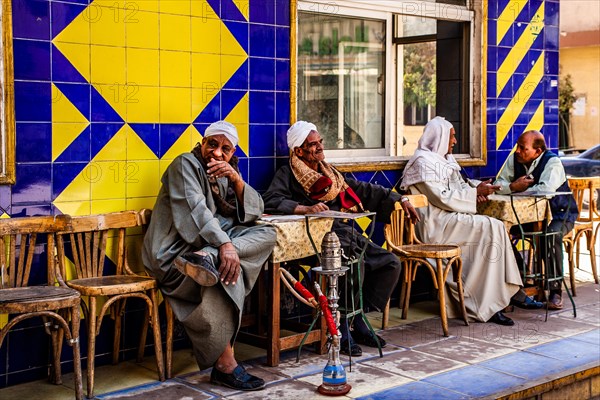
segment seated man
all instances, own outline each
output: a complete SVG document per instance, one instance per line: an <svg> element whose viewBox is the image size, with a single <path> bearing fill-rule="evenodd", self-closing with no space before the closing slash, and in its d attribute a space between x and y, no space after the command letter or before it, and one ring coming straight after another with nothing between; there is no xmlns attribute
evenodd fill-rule
<svg viewBox="0 0 600 400"><path fill-rule="evenodd" d="M509 157L495 184L500 186L499 194L508 194L512 192L571 192L566 177L564 168L559 158L553 153L547 150L543 135L537 131L526 131L519 137L514 155ZM562 271L563 265L562 237L571 230L578 215L577 205L572 195L558 195L549 200L553 219L546 229L550 232L559 232L553 236L550 255L553 263ZM548 309L562 309L563 305L561 294L561 281L551 281ZM531 224L526 224L525 230L531 230ZM542 243L542 249L547 247Z"/></svg>
<svg viewBox="0 0 600 400"><path fill-rule="evenodd" d="M348 212L376 211L378 222L388 222L395 203L401 199L401 195L381 186L345 178L342 174L324 160L322 139L315 125L304 121L298 121L287 131L287 141L290 152L289 166L284 166L277 171L271 184L264 196L266 212L284 214L306 214L329 210ZM396 256L370 241L365 252L363 278L363 298L367 304L380 310L385 307L398 280L402 267ZM377 343L362 318L355 318L352 326L348 327L348 321L342 320L340 324L342 353L357 356L362 355L362 350L358 344L377 347ZM358 254L365 244L366 238L341 220L336 220L333 229L339 238L346 254ZM403 207L415 219L417 214L408 201L402 201ZM385 341L377 335L380 345L385 347ZM354 329L351 335L348 328Z"/></svg>
<svg viewBox="0 0 600 400"><path fill-rule="evenodd" d="M515 323L501 312L510 302L512 296L518 292L522 282L519 271L511 246L509 235L501 221L487 216L477 215L476 204L481 201L487 201L487 196L495 192L500 187L490 185L490 181L466 183L460 175L461 168L452 155L453 147L456 143L453 125L441 117L434 117L425 127L417 149L405 168L401 187L415 194L422 193L428 198L429 205L418 209L421 221L415 225L417 235L424 243L439 244L458 244L461 248L463 265L462 276L466 310L470 319L483 322L487 321L509 326ZM445 292L449 298L448 304L457 305L459 300L457 286L449 273L446 285L450 288ZM450 307L449 316L455 317L459 315L457 307Z"/></svg>
<svg viewBox="0 0 600 400"><path fill-rule="evenodd" d="M240 390L255 390L264 388L264 380L248 373L235 360L232 347L240 325L244 299L253 287L261 269L275 245L276 234L273 228L265 225L254 226L250 223L262 215L263 203L257 192L243 181L237 168L237 159L234 154L238 139L236 127L224 121L217 121L206 129L202 143L198 143L191 152L183 154L174 159L162 177L162 184L144 241L143 261L150 275L156 278L176 317L183 325L192 343L195 357L201 370L212 366L211 382Z"/></svg>

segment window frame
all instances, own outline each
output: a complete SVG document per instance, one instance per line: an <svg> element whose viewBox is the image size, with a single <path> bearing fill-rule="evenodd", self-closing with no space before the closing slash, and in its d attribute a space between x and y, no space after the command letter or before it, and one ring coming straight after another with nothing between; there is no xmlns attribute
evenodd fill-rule
<svg viewBox="0 0 600 400"><path fill-rule="evenodd" d="M297 82L298 78L297 57L298 11L363 17L371 19L386 19L385 67L386 83L384 103L384 118L385 148L373 150L363 149L325 150L327 159L341 171L351 171L395 170L403 168L410 156L397 156L397 135L392 133L397 132L398 115L397 78L395 73L396 47L393 38L393 14L402 14L469 23L469 32L468 43L469 55L464 68L468 69L468 82L471 88L467 92L467 107L470 145L468 154L454 154L461 166L481 166L487 163L485 113L486 93L483 89L487 54L482 49L487 48L486 29L484 25L483 12L486 2L476 2L468 0L466 6L425 1L400 0L392 3L384 0L339 0L334 3L326 0L300 0L291 2L291 29L290 48L291 66L291 104L290 123L297 121L297 107L298 101ZM386 154L381 155L382 149Z"/></svg>
<svg viewBox="0 0 600 400"><path fill-rule="evenodd" d="M0 184L15 184L15 129L14 84L14 79L12 39L12 14L11 1L2 1L1 16L2 42L0 45L1 56L0 63L0 153Z"/></svg>

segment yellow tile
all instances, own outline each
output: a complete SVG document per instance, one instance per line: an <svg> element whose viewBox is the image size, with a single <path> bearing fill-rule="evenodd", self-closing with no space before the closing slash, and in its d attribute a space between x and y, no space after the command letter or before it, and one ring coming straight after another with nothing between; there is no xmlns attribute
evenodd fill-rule
<svg viewBox="0 0 600 400"><path fill-rule="evenodd" d="M161 159L161 163L162 162L168 161L169 164L176 157L183 153L190 152L196 143L201 141L202 137L193 125L190 125L175 142L171 147L171 148L166 151ZM161 176L164 171L161 164Z"/></svg>
<svg viewBox="0 0 600 400"><path fill-rule="evenodd" d="M52 122L59 122L82 123L87 123L88 121L81 113L61 91L53 83L51 87L52 105Z"/></svg>
<svg viewBox="0 0 600 400"><path fill-rule="evenodd" d="M77 70L84 78L89 80L91 71L90 66L91 59L90 50L90 44L83 44L60 42L55 42L55 45Z"/></svg>
<svg viewBox="0 0 600 400"><path fill-rule="evenodd" d="M149 209L153 209L156 202L156 196L152 196L148 197L130 198L129 196L126 200L126 210L140 210L144 208ZM160 185L160 181L158 184Z"/></svg>
<svg viewBox="0 0 600 400"><path fill-rule="evenodd" d="M127 103L135 99L136 93L136 87L123 84L94 84L94 87L98 92L113 108L124 121L127 114Z"/></svg>
<svg viewBox="0 0 600 400"><path fill-rule="evenodd" d="M126 48L127 64L127 83L146 86L159 86L159 53L158 49L148 49Z"/></svg>
<svg viewBox="0 0 600 400"><path fill-rule="evenodd" d="M64 214L67 214L73 216L89 215L91 211L91 201L62 202L56 202L56 201L52 203Z"/></svg>
<svg viewBox="0 0 600 400"><path fill-rule="evenodd" d="M103 7L101 6L90 12L90 39L92 44L99 45L105 45L121 47L125 46L125 34L124 11L122 8L114 7ZM97 14L93 14L96 10Z"/></svg>
<svg viewBox="0 0 600 400"><path fill-rule="evenodd" d="M246 54L244 50L235 38L224 24L221 24L221 54L238 55L244 55Z"/></svg>
<svg viewBox="0 0 600 400"><path fill-rule="evenodd" d="M159 121L159 88L157 87L138 86L136 95L134 99L126 103L127 111L127 121L133 123L154 123Z"/></svg>
<svg viewBox="0 0 600 400"><path fill-rule="evenodd" d="M126 188L127 198L157 196L159 188L159 181L160 177L159 164L159 160L150 161L141 160L128 163L128 174L126 182Z"/></svg>
<svg viewBox="0 0 600 400"><path fill-rule="evenodd" d="M191 0L191 15L195 17L207 18L218 19L218 17L215 13L213 9L210 5L206 0Z"/></svg>
<svg viewBox="0 0 600 400"><path fill-rule="evenodd" d="M148 11L158 13L159 9L160 0L145 0L141 1L130 2L130 1L126 2L126 9L134 10L133 9L134 6L140 11ZM138 15L133 13L132 18L134 18Z"/></svg>
<svg viewBox="0 0 600 400"><path fill-rule="evenodd" d="M248 22L249 19L249 0L233 0L234 3Z"/></svg>
<svg viewBox="0 0 600 400"><path fill-rule="evenodd" d="M149 49L159 49L159 36L158 32L159 28L159 15L154 12L149 12L139 11L134 14L135 22L131 21L125 24L126 34L126 43L128 47L144 48ZM141 1L140 5L147 1Z"/></svg>
<svg viewBox="0 0 600 400"><path fill-rule="evenodd" d="M89 163L94 166L94 168L99 171L98 178L91 184L92 204L92 212L95 213L94 208L94 204L97 200L114 199L124 199L126 194L125 185L125 174L127 167L126 161L93 161Z"/></svg>
<svg viewBox="0 0 600 400"><path fill-rule="evenodd" d="M52 122L52 160L55 161L58 156L72 143L74 139L78 137L89 124L89 122L69 123L62 122L56 123Z"/></svg>
<svg viewBox="0 0 600 400"><path fill-rule="evenodd" d="M249 98L247 92L227 116L225 120L233 124L237 127L239 138L238 146L248 157L249 153Z"/></svg>
<svg viewBox="0 0 600 400"><path fill-rule="evenodd" d="M218 91L222 87L221 82L221 69L220 65L221 61L221 57L216 54L211 54L191 53L192 87L196 88L211 89Z"/></svg>
<svg viewBox="0 0 600 400"><path fill-rule="evenodd" d="M90 6L90 7L94 7L113 8L118 8L122 9L124 8L126 3L130 3L126 0L94 0Z"/></svg>
<svg viewBox="0 0 600 400"><path fill-rule="evenodd" d="M218 89L214 88L201 89L197 89L193 88L195 89L191 89L191 110L192 120L196 118L202 111L206 106L215 96L218 92Z"/></svg>
<svg viewBox="0 0 600 400"><path fill-rule="evenodd" d="M221 86L224 86L231 77L239 68L248 57L245 55L221 55Z"/></svg>
<svg viewBox="0 0 600 400"><path fill-rule="evenodd" d="M191 88L180 88L160 87L160 92L159 105L160 103L159 121L162 123L191 123L191 108L190 104L191 98Z"/></svg>
<svg viewBox="0 0 600 400"><path fill-rule="evenodd" d="M55 204L58 203L89 201L91 200L91 185L100 178L101 171L94 166L87 165L81 173L76 176L54 201Z"/></svg>
<svg viewBox="0 0 600 400"><path fill-rule="evenodd" d="M124 129L126 133L127 143L127 161L150 160L157 160L157 156L155 154L138 135L132 128L127 125Z"/></svg>
<svg viewBox="0 0 600 400"><path fill-rule="evenodd" d="M101 214L113 212L126 211L126 201L123 197L122 199L98 200L93 201L91 207L91 214ZM107 250L107 256L109 253ZM115 257L109 257L112 259Z"/></svg>
<svg viewBox="0 0 600 400"><path fill-rule="evenodd" d="M221 46L220 29L222 23L220 20L216 19L200 17L192 17L191 20L192 48L192 52L219 54Z"/></svg>
<svg viewBox="0 0 600 400"><path fill-rule="evenodd" d="M191 84L191 73L190 69L191 59L191 53L180 51L172 51L160 50L160 86L165 86L189 88Z"/></svg>
<svg viewBox="0 0 600 400"><path fill-rule="evenodd" d="M190 14L191 0L168 0L160 2L160 13L165 13L189 16Z"/></svg>
<svg viewBox="0 0 600 400"><path fill-rule="evenodd" d="M172 159L162 160L162 158L159 162L159 174L161 178L161 180L166 170L173 160Z"/></svg>
<svg viewBox="0 0 600 400"><path fill-rule="evenodd" d="M131 129L128 125L124 125L94 157L94 161L98 162L101 161L119 161L126 160L127 135L127 131Z"/></svg>
<svg viewBox="0 0 600 400"><path fill-rule="evenodd" d="M160 14L159 37L160 49L165 50L171 50L190 51L190 16L185 16L166 14Z"/></svg>
<svg viewBox="0 0 600 400"><path fill-rule="evenodd" d="M126 85L126 52L124 47L101 46L91 45L91 58L92 62L91 71L91 79L92 83L105 84L117 84Z"/></svg>
<svg viewBox="0 0 600 400"><path fill-rule="evenodd" d="M89 7L79 15L51 41L56 44L62 42L77 43L86 45L90 43L90 20L87 16L92 15L88 11Z"/></svg>

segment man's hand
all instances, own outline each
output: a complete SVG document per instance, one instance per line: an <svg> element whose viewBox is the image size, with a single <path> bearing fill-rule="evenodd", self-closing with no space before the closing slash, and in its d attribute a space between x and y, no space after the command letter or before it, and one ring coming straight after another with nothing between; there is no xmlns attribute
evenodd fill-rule
<svg viewBox="0 0 600 400"><path fill-rule="evenodd" d="M418 214L413 206L410 202L411 201L401 201L401 205L406 215L408 215L409 219L410 219L411 223L415 224L416 222L420 221L420 218Z"/></svg>
<svg viewBox="0 0 600 400"><path fill-rule="evenodd" d="M477 203L483 203L489 201L488 197L486 196L477 196Z"/></svg>
<svg viewBox="0 0 600 400"><path fill-rule="evenodd" d="M524 191L528 188L534 184L534 179L526 175L519 178L512 182L509 186L512 192L520 192Z"/></svg>
<svg viewBox="0 0 600 400"><path fill-rule="evenodd" d="M493 194L502 187L498 185L492 185L491 183L491 179L487 179L489 180L483 181L477 186L477 197L482 196L486 197L486 201L488 195Z"/></svg>
<svg viewBox="0 0 600 400"><path fill-rule="evenodd" d="M223 243L219 248L219 258L220 260L219 273L221 280L225 285L229 285L230 281L235 286L240 274L240 262L239 257L235 248L231 242Z"/></svg>
<svg viewBox="0 0 600 400"><path fill-rule="evenodd" d="M321 202L311 206L298 205L294 210L294 214L303 215L308 214L312 214L317 213L323 211L329 210L329 207L324 203Z"/></svg>

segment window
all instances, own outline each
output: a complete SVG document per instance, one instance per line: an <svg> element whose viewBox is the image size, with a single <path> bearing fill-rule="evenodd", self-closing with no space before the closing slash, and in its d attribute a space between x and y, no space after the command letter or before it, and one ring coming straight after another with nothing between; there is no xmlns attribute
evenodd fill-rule
<svg viewBox="0 0 600 400"><path fill-rule="evenodd" d="M0 24L2 31L2 41L0 44L0 150L0 184L12 184L15 180L15 135L13 71L12 48L11 46L12 42L11 1L3 1L0 16Z"/></svg>
<svg viewBox="0 0 600 400"><path fill-rule="evenodd" d="M397 168L413 154L424 125L437 114L446 117L456 128L458 144L454 153L463 165L480 165L484 163L484 133L481 122L481 10L468 10L465 0L427 1L346 1L333 3L299 2L297 15L296 60L297 85L296 90L296 119L314 122L323 136L328 159L345 170Z"/></svg>

